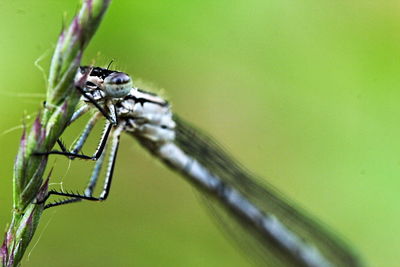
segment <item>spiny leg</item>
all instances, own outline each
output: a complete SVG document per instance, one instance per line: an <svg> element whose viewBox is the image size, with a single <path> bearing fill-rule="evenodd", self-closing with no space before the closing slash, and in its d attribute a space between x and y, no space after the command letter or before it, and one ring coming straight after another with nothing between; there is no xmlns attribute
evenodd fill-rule
<svg viewBox="0 0 400 267"><path fill-rule="evenodd" d="M57 141L58 145L60 146L61 150L64 154L67 153L78 154L78 153L82 148L88 137L90 133L101 116L101 112L96 112L90 119L87 124L86 124L84 129L74 143L75 143L71 151L68 151L65 146L61 141L59 138ZM75 157L70 156L70 159L74 159Z"/></svg>
<svg viewBox="0 0 400 267"><path fill-rule="evenodd" d="M112 135L112 140L109 157L108 166L102 192L101 192L99 197L94 197L92 194L98 180L101 168L104 162L105 153L102 155L96 163L94 168L88 185L86 188L85 195L66 192L59 192L54 190L50 190L47 196L44 201L46 201L51 195L55 195L68 197L73 198L58 202L45 205L45 209L56 206L77 202L82 200L101 201L106 200L109 194L111 186L116 159L119 145L120 136L123 126L121 125L116 129L115 129Z"/></svg>
<svg viewBox="0 0 400 267"><path fill-rule="evenodd" d="M35 152L36 155L48 155L53 154L62 155L66 156L70 158L76 158L92 160L96 160L100 157L103 152L109 135L111 131L112 127L111 122L107 121L102 135L99 143L94 154L92 156L81 154L78 153L73 151L71 152L64 150L66 148L62 145L61 149L64 151L53 150L48 152ZM81 135L82 139L83 140L78 140L78 141L76 145L81 146L83 146L83 144L86 140L88 136L94 125L90 125L96 122L95 118L94 120L90 120ZM60 143L62 142L58 142L60 146Z"/></svg>
<svg viewBox="0 0 400 267"><path fill-rule="evenodd" d="M89 106L85 104L85 105L81 107L76 111L74 113L72 116L71 120L68 122L68 126L70 125L83 115L87 113L90 109L90 106ZM68 151L63 143L60 138L58 140L57 138L57 143L60 147L60 149L64 152L68 152Z"/></svg>
<svg viewBox="0 0 400 267"><path fill-rule="evenodd" d="M94 167L88 184L84 192L85 195L88 196L92 196L98 180L102 167L103 166L106 153L103 153L100 157L96 162Z"/></svg>
<svg viewBox="0 0 400 267"><path fill-rule="evenodd" d="M106 153L103 153L100 157L96 162L94 167L88 184L86 188L85 187L84 195L90 197L92 196L101 171L101 169L104 163L104 160ZM73 203L79 202L82 201L82 198L78 198L74 197L76 198L71 198L51 203L45 205L44 209L57 206ZM51 194L58 195L50 192L56 192L51 190L45 200L46 201L49 197ZM89 199L92 200L94 199Z"/></svg>
<svg viewBox="0 0 400 267"><path fill-rule="evenodd" d="M51 207L54 207L67 204L74 203L82 201L82 199L74 198L70 199L67 199L55 202L48 204L47 203L44 207L44 209L47 209Z"/></svg>
<svg viewBox="0 0 400 267"><path fill-rule="evenodd" d="M87 113L90 109L90 106L86 104L84 104L84 105L80 107L77 111L74 112L72 116L70 122L69 120L68 125L72 124L74 122L83 115Z"/></svg>
<svg viewBox="0 0 400 267"><path fill-rule="evenodd" d="M118 149L119 148L120 136L124 126L124 124L120 124L120 125L114 132L112 136L112 140L108 164L105 181L104 180L103 190L100 195L101 200L105 200L108 196L110 191L113 175Z"/></svg>
<svg viewBox="0 0 400 267"><path fill-rule="evenodd" d="M100 112L96 112L90 119L86 125L84 129L81 133L74 145L71 151L71 153L76 154L81 150L89 135L98 121L101 117L101 113Z"/></svg>

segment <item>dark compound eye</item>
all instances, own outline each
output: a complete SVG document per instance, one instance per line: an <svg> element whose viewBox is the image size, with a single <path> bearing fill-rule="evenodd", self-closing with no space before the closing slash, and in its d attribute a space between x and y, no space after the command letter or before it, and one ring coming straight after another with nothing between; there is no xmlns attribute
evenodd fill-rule
<svg viewBox="0 0 400 267"><path fill-rule="evenodd" d="M131 82L131 77L126 74L121 72L117 72L110 75L108 80L110 83L117 84L125 84Z"/></svg>
<svg viewBox="0 0 400 267"><path fill-rule="evenodd" d="M130 76L125 73L121 72L113 72L104 79L104 90L107 96L112 97L123 97L130 93L129 92L132 88L132 80Z"/></svg>

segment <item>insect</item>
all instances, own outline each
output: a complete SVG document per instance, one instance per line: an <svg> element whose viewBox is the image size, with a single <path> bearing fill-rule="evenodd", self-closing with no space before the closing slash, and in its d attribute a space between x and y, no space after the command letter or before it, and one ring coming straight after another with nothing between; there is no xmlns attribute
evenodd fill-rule
<svg viewBox="0 0 400 267"><path fill-rule="evenodd" d="M60 141L61 150L45 151L45 155L58 154L73 158L96 160L95 166L84 194L79 194L50 190L46 199L52 195L67 196L66 200L48 204L44 208L49 208L83 200L101 201L107 199L110 191L121 133L125 132L132 136L155 157L182 176L200 192L211 210L222 222L225 230L236 239L242 240L242 235L246 235L245 241L240 241L243 246L253 247L252 254L263 264L270 266L361 266L360 262L347 246L313 220L294 207L271 188L262 184L234 160L209 137L174 114L168 102L155 94L141 90L133 85L132 78L125 73L97 67L81 67L76 76L78 87L82 94L82 100L85 104L74 113L71 123L93 108L97 109L96 113L91 117L71 151L67 150ZM94 126L102 117L106 117L105 127L97 149L92 156L79 153ZM102 191L99 196L92 195L100 174L100 169L107 162L107 168ZM106 145L110 145L108 161L104 153Z"/></svg>

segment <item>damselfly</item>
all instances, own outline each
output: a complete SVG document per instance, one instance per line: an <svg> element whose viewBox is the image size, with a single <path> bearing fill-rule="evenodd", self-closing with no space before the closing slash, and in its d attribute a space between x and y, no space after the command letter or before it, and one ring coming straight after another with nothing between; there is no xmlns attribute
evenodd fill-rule
<svg viewBox="0 0 400 267"><path fill-rule="evenodd" d="M120 133L125 132L136 138L143 147L169 167L187 179L204 197L213 213L219 217L226 231L236 239L240 239L240 243L260 259L264 265L273 266L360 266L358 259L344 244L310 218L291 205L272 189L259 183L210 138L185 122L171 111L169 103L162 98L152 93L143 91L133 86L131 77L125 73L96 67L81 67L77 73L76 82L78 88L81 92L84 105L76 111L72 118L71 123L96 106L97 110L87 124L71 151L67 151L60 141L61 151L54 150L44 154L59 154L74 158L97 160L88 185L83 195L51 190L48 195L57 195L67 197L64 201L47 204L47 208L84 200L102 201L106 199L110 190L119 142ZM107 118L104 131L93 157L79 153L95 124L103 115ZM111 143L103 189L99 197L92 195L100 174L100 170L105 161L105 148L110 140Z"/></svg>

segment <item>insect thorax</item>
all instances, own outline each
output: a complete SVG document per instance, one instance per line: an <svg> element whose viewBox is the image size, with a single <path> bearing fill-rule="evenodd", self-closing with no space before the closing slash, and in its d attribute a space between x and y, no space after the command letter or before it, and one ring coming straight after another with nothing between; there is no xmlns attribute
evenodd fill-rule
<svg viewBox="0 0 400 267"><path fill-rule="evenodd" d="M154 142L165 142L172 141L175 137L174 127L175 129L175 123L172 117L172 112L170 106L165 100L155 95L141 91L133 87L130 94L116 104L118 117L126 121L125 130L146 138Z"/></svg>

